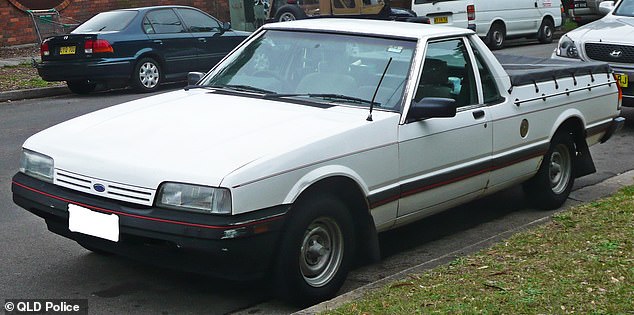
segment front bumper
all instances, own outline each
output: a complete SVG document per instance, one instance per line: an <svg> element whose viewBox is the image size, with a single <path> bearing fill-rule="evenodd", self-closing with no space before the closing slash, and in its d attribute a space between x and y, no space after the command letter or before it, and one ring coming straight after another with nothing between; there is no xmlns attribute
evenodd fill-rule
<svg viewBox="0 0 634 315"><path fill-rule="evenodd" d="M117 59L102 59L75 61L71 60L51 61L44 61L37 64L37 71L44 81L63 81L86 80L98 81L119 80L130 80L133 70L133 60L129 59Z"/></svg>
<svg viewBox="0 0 634 315"><path fill-rule="evenodd" d="M45 219L48 229L53 232L76 241L87 247L117 254L164 267L233 279L249 279L263 276L270 268L275 256L279 235L285 220L289 205L283 205L234 216L222 216L202 214L124 204L78 192L38 180L18 172L13 178L12 189L14 202L21 207ZM84 234L70 231L68 227L68 204L74 204L102 213L113 213L119 216L119 242L114 242Z"/></svg>

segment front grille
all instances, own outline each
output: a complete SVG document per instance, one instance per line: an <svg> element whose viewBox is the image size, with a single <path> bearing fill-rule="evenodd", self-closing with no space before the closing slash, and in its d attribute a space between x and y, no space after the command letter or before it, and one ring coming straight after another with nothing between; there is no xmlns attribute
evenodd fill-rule
<svg viewBox="0 0 634 315"><path fill-rule="evenodd" d="M592 43L585 43L585 49L586 53L589 58L594 60L610 62L617 63L634 63L634 46L612 44Z"/></svg>
<svg viewBox="0 0 634 315"><path fill-rule="evenodd" d="M55 169L54 184L78 191L117 200L150 206L153 204L155 190L151 189L107 181L78 174L58 169ZM94 187L99 185L104 188L104 191L99 191Z"/></svg>

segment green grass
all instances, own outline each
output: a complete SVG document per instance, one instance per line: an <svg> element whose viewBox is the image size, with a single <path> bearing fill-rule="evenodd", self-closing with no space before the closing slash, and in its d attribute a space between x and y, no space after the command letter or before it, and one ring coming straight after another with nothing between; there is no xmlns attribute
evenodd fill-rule
<svg viewBox="0 0 634 315"><path fill-rule="evenodd" d="M326 314L634 314L634 187L626 187L612 197L566 210L553 216L552 221L535 229L517 234L505 241L471 256L459 258L448 264L390 285L370 293L362 299L351 302Z"/></svg>
<svg viewBox="0 0 634 315"><path fill-rule="evenodd" d="M562 26L562 30L565 32L571 31L572 30L578 27L577 23L568 18L566 18L563 22Z"/></svg>
<svg viewBox="0 0 634 315"><path fill-rule="evenodd" d="M58 86L63 85L63 83L57 82L49 82L42 80L38 74L36 69L29 64L22 64L15 66L10 66L0 67L0 91L6 91L26 89L53 86Z"/></svg>

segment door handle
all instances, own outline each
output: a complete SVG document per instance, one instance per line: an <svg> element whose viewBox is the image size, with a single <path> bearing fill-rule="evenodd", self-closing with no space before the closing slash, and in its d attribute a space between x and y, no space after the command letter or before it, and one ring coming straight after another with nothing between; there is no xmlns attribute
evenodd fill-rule
<svg viewBox="0 0 634 315"><path fill-rule="evenodd" d="M538 4L536 0L534 3L535 8L538 8Z"/></svg>
<svg viewBox="0 0 634 315"><path fill-rule="evenodd" d="M484 117L485 116L485 112L482 110L476 110L478 111L474 111L472 114L475 119L480 119Z"/></svg>
<svg viewBox="0 0 634 315"><path fill-rule="evenodd" d="M207 42L206 38L198 38L198 42L199 41L204 43Z"/></svg>
<svg viewBox="0 0 634 315"><path fill-rule="evenodd" d="M161 45L163 44L162 40L153 40L153 43Z"/></svg>

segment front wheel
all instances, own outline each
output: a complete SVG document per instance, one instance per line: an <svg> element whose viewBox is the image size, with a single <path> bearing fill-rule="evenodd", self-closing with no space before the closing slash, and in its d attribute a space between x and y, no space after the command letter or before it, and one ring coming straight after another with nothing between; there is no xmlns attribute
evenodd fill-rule
<svg viewBox="0 0 634 315"><path fill-rule="evenodd" d="M549 19L545 19L542 23L538 32L538 39L540 43L550 43L553 41L554 31L555 30L554 23Z"/></svg>
<svg viewBox="0 0 634 315"><path fill-rule="evenodd" d="M533 204L538 207L544 209L555 209L561 206L567 199L571 191L575 179L574 174L575 148L571 133L565 132L557 132L553 138L548 151L544 157L541 165L535 177L524 184L524 189Z"/></svg>
<svg viewBox="0 0 634 315"><path fill-rule="evenodd" d="M318 302L333 297L341 287L348 273L353 258L355 247L352 219L346 206L339 200L331 196L322 196L318 198L313 198L300 203L293 209L292 216L284 233L275 272L276 287L283 298L302 305L306 305Z"/></svg>
<svg viewBox="0 0 634 315"><path fill-rule="evenodd" d="M139 92L147 93L148 92L152 92L157 90L161 82L161 69L159 63L155 60L151 58L142 58L136 63L132 77L132 87Z"/></svg>

